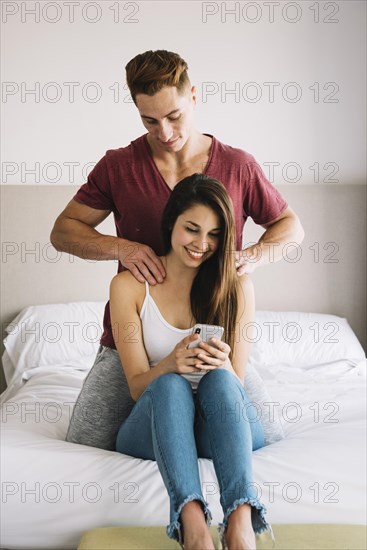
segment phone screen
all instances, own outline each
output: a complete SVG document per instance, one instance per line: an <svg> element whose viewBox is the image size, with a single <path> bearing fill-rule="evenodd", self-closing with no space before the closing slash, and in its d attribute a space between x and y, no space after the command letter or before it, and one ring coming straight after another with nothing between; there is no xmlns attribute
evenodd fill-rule
<svg viewBox="0 0 367 550"><path fill-rule="evenodd" d="M193 327L192 334L198 334L203 342L208 342L212 338L216 338L221 340L224 332L224 328L220 326L214 325L198 324ZM197 342L191 342L188 347L189 349L197 346Z"/></svg>

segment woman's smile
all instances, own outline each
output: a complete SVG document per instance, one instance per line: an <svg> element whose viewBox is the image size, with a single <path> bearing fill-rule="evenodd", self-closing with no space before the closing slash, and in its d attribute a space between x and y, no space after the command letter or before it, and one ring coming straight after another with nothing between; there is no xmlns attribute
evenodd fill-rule
<svg viewBox="0 0 367 550"><path fill-rule="evenodd" d="M205 254L205 252L202 252L194 251L188 248L189 247L184 247L190 257L197 260L202 259Z"/></svg>

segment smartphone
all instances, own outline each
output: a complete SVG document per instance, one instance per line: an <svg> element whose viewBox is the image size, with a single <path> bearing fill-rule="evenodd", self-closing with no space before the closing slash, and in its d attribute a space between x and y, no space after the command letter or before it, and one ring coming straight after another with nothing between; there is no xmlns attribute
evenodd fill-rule
<svg viewBox="0 0 367 550"><path fill-rule="evenodd" d="M191 334L198 334L203 342L207 342L213 337L221 340L224 332L224 328L220 326L214 325L200 324L196 324L193 328ZM188 345L188 349L191 349L197 347L200 341L196 340Z"/></svg>

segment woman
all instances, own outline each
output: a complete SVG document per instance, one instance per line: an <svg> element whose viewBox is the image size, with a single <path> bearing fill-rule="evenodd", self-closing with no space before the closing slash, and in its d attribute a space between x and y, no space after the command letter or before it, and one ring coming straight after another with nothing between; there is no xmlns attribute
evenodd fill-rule
<svg viewBox="0 0 367 550"><path fill-rule="evenodd" d="M119 274L112 280L110 294L111 317L115 341L132 397L136 403L129 417L122 423L117 436L116 451L142 459L156 460L170 498L170 523L167 529L168 536L177 540L188 550L209 550L214 548L209 529L211 514L202 494L198 468L198 457L212 459L219 483L224 519L221 528L222 539L229 549L244 550L255 548L255 534L271 527L265 521L265 508L259 501L253 486L251 452L264 446L264 434L260 420L249 418L250 401L243 388L245 368L249 352L248 342L242 337L244 326L254 318L253 292L246 291L246 296L251 296L251 303L244 303L244 290L252 286L247 276L238 277L235 264L235 225L231 200L221 182L200 174L195 174L184 179L175 186L163 214L162 231L165 253L161 258L167 274L163 284L153 287L143 286L127 271ZM204 342L190 331L196 323L220 325L225 329L222 341ZM233 408L239 406L242 414L233 414ZM188 345L195 340L198 346L188 350Z"/></svg>

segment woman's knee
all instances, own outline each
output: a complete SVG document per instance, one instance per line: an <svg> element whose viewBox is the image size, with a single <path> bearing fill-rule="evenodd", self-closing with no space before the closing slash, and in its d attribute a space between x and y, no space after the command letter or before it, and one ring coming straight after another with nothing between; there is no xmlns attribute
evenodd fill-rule
<svg viewBox="0 0 367 550"><path fill-rule="evenodd" d="M238 380L231 372L225 369L215 369L206 374L201 380L198 387L198 396L201 401L219 402L224 403L226 402L231 403L236 398L242 400L243 396L243 388L241 388Z"/></svg>
<svg viewBox="0 0 367 550"><path fill-rule="evenodd" d="M158 392L160 396L166 395L168 397L172 397L176 399L178 395L183 394L191 395L192 393L190 384L185 378L180 375L176 373L168 373L158 377L154 380L148 385L147 390L148 390L154 393Z"/></svg>
<svg viewBox="0 0 367 550"><path fill-rule="evenodd" d="M211 389L218 388L223 389L227 387L233 387L236 383L236 379L233 374L229 371L223 368L218 368L208 372L200 381L199 388L204 389Z"/></svg>
<svg viewBox="0 0 367 550"><path fill-rule="evenodd" d="M195 407L192 390L189 382L184 378L178 374L173 373L169 373L160 376L149 384L145 391L139 399L147 398L149 401L149 406L152 407L155 416L162 414L179 420L183 416L194 414Z"/></svg>

